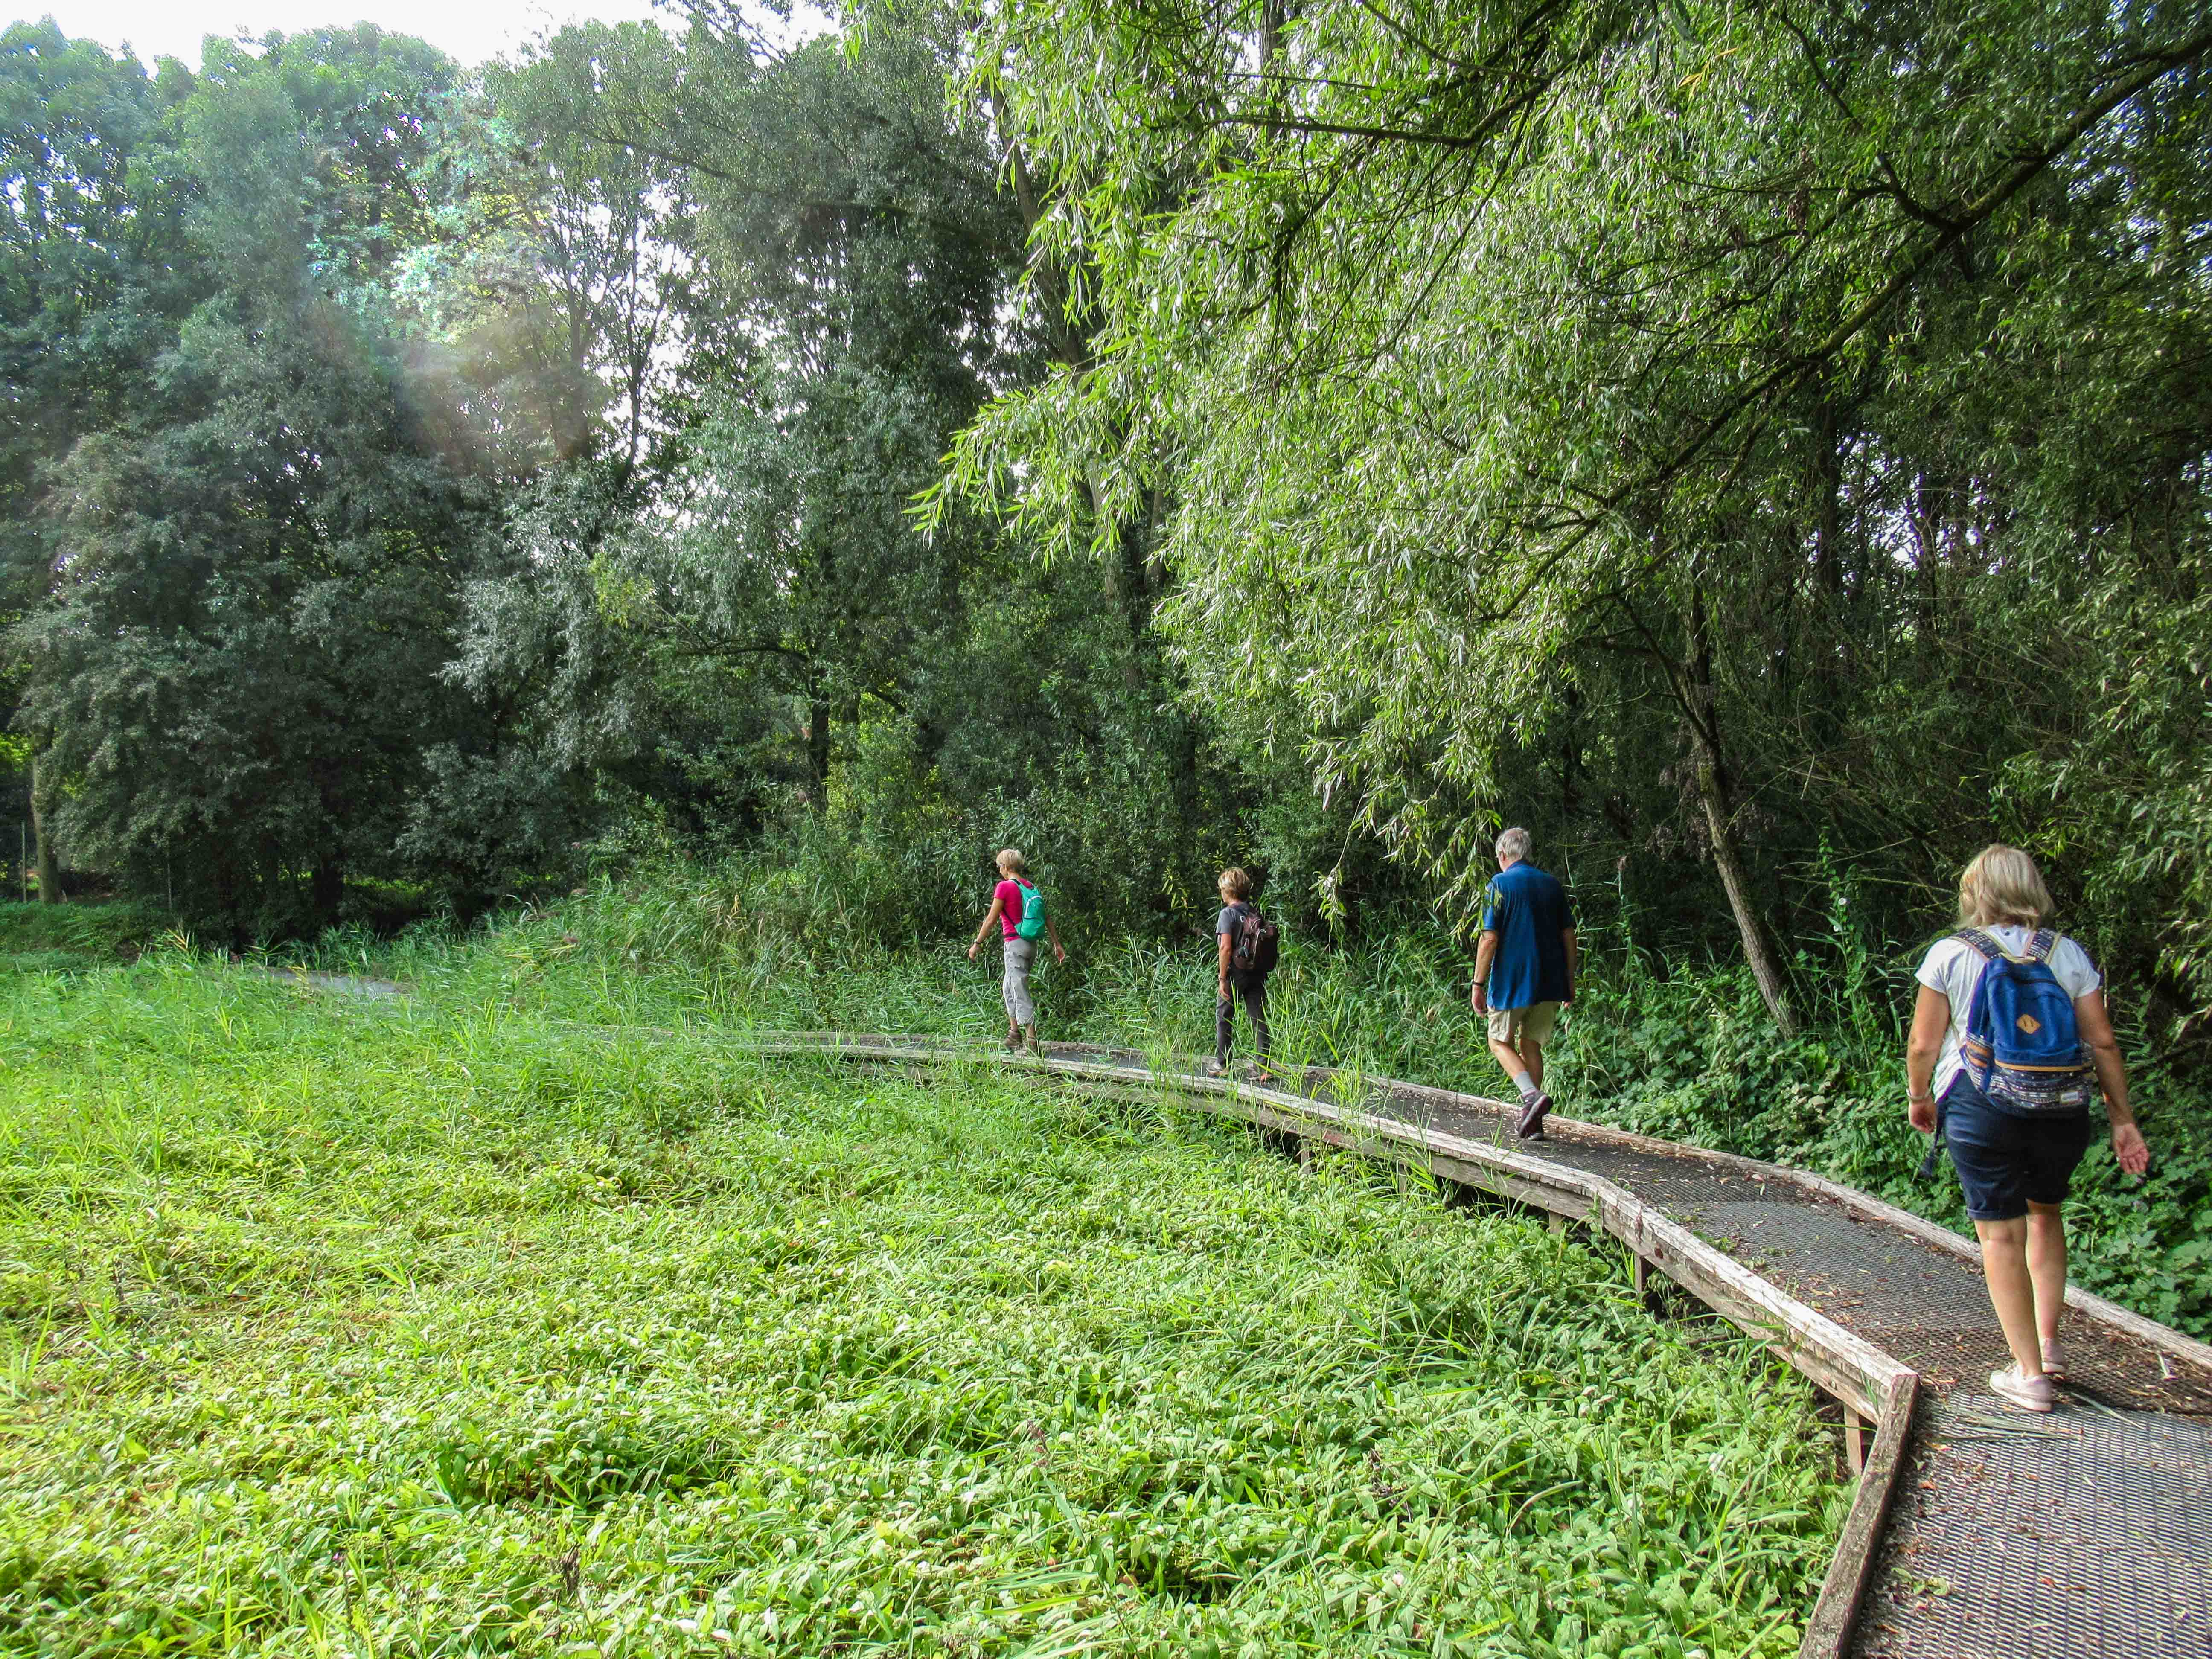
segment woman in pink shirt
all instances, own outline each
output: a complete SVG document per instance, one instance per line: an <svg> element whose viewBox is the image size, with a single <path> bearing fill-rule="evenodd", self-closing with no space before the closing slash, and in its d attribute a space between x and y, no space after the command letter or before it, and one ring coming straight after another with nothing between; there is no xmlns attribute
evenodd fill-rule
<svg viewBox="0 0 2212 1659"><path fill-rule="evenodd" d="M1036 941L1020 936L1015 929L1023 915L1025 896L1032 885L1024 878L1025 861L1020 851L1010 848L997 854L996 865L1000 876L990 907L969 951L969 959L975 960L994 921L1001 925L1003 958L1002 998L1010 1020L1005 1045L1010 1051L1025 1044L1031 1054L1037 1052L1035 1008L1028 979L1035 959ZM1046 918L1046 933L1057 962L1064 963L1066 954L1057 936L1056 927L1048 913Z"/></svg>

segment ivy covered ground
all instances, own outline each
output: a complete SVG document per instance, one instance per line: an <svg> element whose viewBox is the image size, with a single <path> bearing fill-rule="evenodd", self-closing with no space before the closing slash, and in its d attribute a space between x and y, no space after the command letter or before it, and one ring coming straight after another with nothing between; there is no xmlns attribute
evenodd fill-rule
<svg viewBox="0 0 2212 1659"><path fill-rule="evenodd" d="M0 1481L0 1651L47 1654L1331 1653L1740 1655L1793 1652L1844 1501L1806 1387L1729 1334L1646 1314L1610 1254L1505 1215L1455 1209L1347 1161L1303 1171L1239 1132L1159 1101L1111 1103L987 1073L923 1080L751 1061L708 1039L585 1033L464 984L403 1003L335 1002L158 945L134 966L0 977L0 1259L8 1454ZM499 974L596 975L512 954Z"/></svg>

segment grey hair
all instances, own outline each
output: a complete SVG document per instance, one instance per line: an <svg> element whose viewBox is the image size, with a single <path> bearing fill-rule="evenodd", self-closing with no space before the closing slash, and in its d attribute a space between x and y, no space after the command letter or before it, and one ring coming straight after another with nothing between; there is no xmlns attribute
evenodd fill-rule
<svg viewBox="0 0 2212 1659"><path fill-rule="evenodd" d="M1528 858L1532 847L1532 837L1525 828L1514 827L1504 830L1496 840L1496 854L1498 858L1508 862L1520 861Z"/></svg>

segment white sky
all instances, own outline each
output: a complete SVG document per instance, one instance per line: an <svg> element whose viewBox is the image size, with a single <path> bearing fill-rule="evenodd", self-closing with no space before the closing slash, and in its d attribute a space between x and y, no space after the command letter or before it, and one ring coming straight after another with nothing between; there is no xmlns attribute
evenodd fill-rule
<svg viewBox="0 0 2212 1659"><path fill-rule="evenodd" d="M149 64L160 56L175 57L197 68L204 36L234 34L241 27L250 36L371 21L387 30L422 38L469 66L507 52L539 33L578 20L626 21L654 15L652 0L16 0L13 5L0 0L0 18L14 21L52 15L68 36L95 40L114 49L127 44Z"/></svg>

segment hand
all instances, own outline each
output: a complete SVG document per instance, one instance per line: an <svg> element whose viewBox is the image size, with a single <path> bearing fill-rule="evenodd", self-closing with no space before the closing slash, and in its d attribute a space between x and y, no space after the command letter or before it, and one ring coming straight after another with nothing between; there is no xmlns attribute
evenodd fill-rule
<svg viewBox="0 0 2212 1659"><path fill-rule="evenodd" d="M1486 1015L1488 1011L1488 1003L1486 986L1483 981L1477 981L1471 988L1469 1000L1472 1011L1477 1015Z"/></svg>
<svg viewBox="0 0 2212 1659"><path fill-rule="evenodd" d="M1936 1131L1937 1115L1937 1103L1933 1096L1909 1099L1908 1105L1909 1121L1914 1129L1923 1133L1931 1134Z"/></svg>
<svg viewBox="0 0 2212 1659"><path fill-rule="evenodd" d="M1218 986L1218 999L1225 1002L1231 1000L1231 990L1228 980L1225 975L1219 979Z"/></svg>
<svg viewBox="0 0 2212 1659"><path fill-rule="evenodd" d="M2112 1131L2112 1146L2116 1160L2127 1173L2137 1176L2146 1174L2149 1161L2148 1147L2140 1130L2134 1123L2115 1125Z"/></svg>
<svg viewBox="0 0 2212 1659"><path fill-rule="evenodd" d="M1067 953L1063 946L1055 941L1053 946L1056 963L1063 965L1066 960Z"/></svg>
<svg viewBox="0 0 2212 1659"><path fill-rule="evenodd" d="M982 941L980 938L972 942L968 952L969 960L975 961L978 957Z"/></svg>

